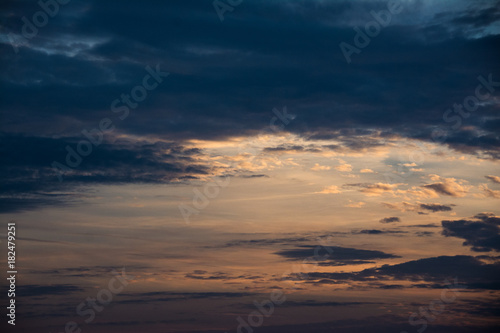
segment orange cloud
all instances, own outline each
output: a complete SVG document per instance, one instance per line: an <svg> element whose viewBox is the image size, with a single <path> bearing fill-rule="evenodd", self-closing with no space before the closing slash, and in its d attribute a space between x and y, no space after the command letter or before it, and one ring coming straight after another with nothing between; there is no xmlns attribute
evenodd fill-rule
<svg viewBox="0 0 500 333"><path fill-rule="evenodd" d="M451 196L456 197L463 197L467 194L470 187L462 184L466 181L458 181L454 178L447 178L441 177L438 175L432 174L428 177L436 183L427 184L420 187L432 190L438 194Z"/></svg>
<svg viewBox="0 0 500 333"><path fill-rule="evenodd" d="M379 196L387 192L390 193L395 194L395 191L399 185L405 185L401 183L391 184L380 183L376 183L374 184L368 184L364 185L364 188L360 189L360 193L361 192L368 196Z"/></svg>
<svg viewBox="0 0 500 333"><path fill-rule="evenodd" d="M330 185L332 186L325 187L322 191L318 192L314 192L316 193L321 194L336 194L341 193L341 192L338 186L334 185Z"/></svg>
<svg viewBox="0 0 500 333"><path fill-rule="evenodd" d="M345 164L340 165L334 168L337 170L343 172L351 172L352 170L352 165L345 163L347 164Z"/></svg>
<svg viewBox="0 0 500 333"><path fill-rule="evenodd" d="M492 175L488 175L484 177L495 183L500 184L500 177Z"/></svg>
<svg viewBox="0 0 500 333"><path fill-rule="evenodd" d="M316 171L322 171L329 170L332 168L329 166L325 166L319 165L317 162L314 167L311 168L311 170Z"/></svg>
<svg viewBox="0 0 500 333"><path fill-rule="evenodd" d="M499 190L495 190L489 189L487 184L481 184L480 186L479 184L479 189L483 191L484 192L484 196L492 198L500 199L500 192Z"/></svg>
<svg viewBox="0 0 500 333"><path fill-rule="evenodd" d="M362 208L365 204L365 202L354 202L351 200L349 200L349 204L346 204L345 207L356 208Z"/></svg>

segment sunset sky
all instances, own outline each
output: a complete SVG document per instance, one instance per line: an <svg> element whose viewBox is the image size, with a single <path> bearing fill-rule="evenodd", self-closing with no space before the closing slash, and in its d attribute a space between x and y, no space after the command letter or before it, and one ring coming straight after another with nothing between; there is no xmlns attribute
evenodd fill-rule
<svg viewBox="0 0 500 333"><path fill-rule="evenodd" d="M189 333L241 332L438 333L499 332L500 321L500 1L496 0L185 0L159 1L7 0L0 5L0 219L2 327L2 332ZM16 326L7 323L7 224L16 222Z"/></svg>

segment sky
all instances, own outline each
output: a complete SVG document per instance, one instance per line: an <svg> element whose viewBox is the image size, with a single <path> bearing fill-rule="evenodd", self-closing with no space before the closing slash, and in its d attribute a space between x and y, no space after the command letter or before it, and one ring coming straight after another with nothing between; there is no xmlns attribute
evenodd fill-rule
<svg viewBox="0 0 500 333"><path fill-rule="evenodd" d="M127 332L168 333L339 332L450 333L497 332L500 326L500 0L273 0L183 0L161 1L6 0L0 6L0 219L2 332ZM9 296L8 261L8 223L15 223L16 280L14 298ZM6 308L15 297L15 325Z"/></svg>

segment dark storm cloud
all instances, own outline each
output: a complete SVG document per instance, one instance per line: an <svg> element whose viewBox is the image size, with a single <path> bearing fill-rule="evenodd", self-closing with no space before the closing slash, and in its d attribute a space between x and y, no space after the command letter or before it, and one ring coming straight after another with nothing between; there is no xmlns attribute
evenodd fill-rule
<svg viewBox="0 0 500 333"><path fill-rule="evenodd" d="M2 159L0 166L0 212L9 212L32 209L49 204L68 204L79 199L85 193L70 193L74 186L89 184L106 183L165 183L175 180L181 180L186 176L194 177L207 174L209 170L204 166L198 165L191 157L200 153L198 149L187 149L175 143L159 142L132 142L123 140L112 143L104 143L94 148L91 154L82 158L81 164L69 171L62 173L63 182L59 181L59 171L51 166L53 161L57 161L63 164L68 153L64 147L69 146L75 149L80 138L60 138L56 139L43 137L4 134L0 136L0 152Z"/></svg>
<svg viewBox="0 0 500 333"><path fill-rule="evenodd" d="M356 187L360 188L360 192L368 194L377 194L385 192L390 192L397 188L400 184L394 184L374 183L376 184L370 183L348 183L342 185L343 188Z"/></svg>
<svg viewBox="0 0 500 333"><path fill-rule="evenodd" d="M498 19L497 3L473 3L467 11L444 13L425 23L397 18L348 66L338 46L341 41L351 42L355 34L352 21L363 24L371 20L370 11L386 8L387 1L292 2L288 1L254 1L246 3L221 24L210 2L182 1L139 3L112 1L96 1L80 2L75 0L66 5L30 42L20 46L17 54L5 40L1 45L2 63L7 63L0 77L3 93L1 105L3 112L2 130L47 136L58 135L73 136L84 127L109 114L110 103L122 93L126 93L143 78L145 66L161 63L162 69L172 73L120 126L120 131L128 134L151 135L176 140L196 138L214 139L255 133L269 124L272 107L286 105L298 117L285 129L308 138L326 137L345 129L354 129L361 133L366 130L378 129L405 137L431 140L431 127L440 126L449 131L450 124L443 122L443 112L475 91L477 76L492 73L495 81L500 79L498 36L485 34ZM473 154L486 150L489 156L498 156L500 141L495 130L494 105L484 105L463 122L479 129L466 135L450 133L446 142L450 147ZM11 2L2 16L6 32L20 33L22 26L21 15L29 16L40 8L34 3ZM366 141L345 139L346 145L356 150L367 146ZM407 8L409 18L419 14L420 7L416 4Z"/></svg>
<svg viewBox="0 0 500 333"><path fill-rule="evenodd" d="M298 260L310 258L317 258L318 261L322 261L321 265L336 266L358 264L363 264L375 259L382 259L399 258L396 255L385 253L381 251L367 250L334 246L327 247L332 251L326 251L323 249L316 251L317 247L310 245L305 245L292 249L279 251L275 253L291 260Z"/></svg>
<svg viewBox="0 0 500 333"><path fill-rule="evenodd" d="M402 285L390 285L378 284L374 284L372 285L377 287L377 288L389 290L402 289L406 288Z"/></svg>
<svg viewBox="0 0 500 333"><path fill-rule="evenodd" d="M42 207L50 205L66 205L70 204L75 201L71 195L54 195L39 193L41 194L32 194L28 195L26 194L21 197L6 197L4 196L0 197L0 213L14 213L29 210L33 210Z"/></svg>
<svg viewBox="0 0 500 333"><path fill-rule="evenodd" d="M443 229L442 234L448 237L456 237L465 239L464 246L471 246L471 251L482 252L496 251L500 253L500 217L496 216L492 213L482 213L474 216L474 220L456 220L452 221L443 219L442 224Z"/></svg>
<svg viewBox="0 0 500 333"><path fill-rule="evenodd" d="M378 222L383 223L388 223L401 222L400 218L398 217L386 217L388 218L383 218Z"/></svg>
<svg viewBox="0 0 500 333"><path fill-rule="evenodd" d="M198 274L193 274L189 273L185 275L185 278L195 279L202 280L226 280L230 279L230 277L223 273L219 273L214 275L208 276L206 276Z"/></svg>

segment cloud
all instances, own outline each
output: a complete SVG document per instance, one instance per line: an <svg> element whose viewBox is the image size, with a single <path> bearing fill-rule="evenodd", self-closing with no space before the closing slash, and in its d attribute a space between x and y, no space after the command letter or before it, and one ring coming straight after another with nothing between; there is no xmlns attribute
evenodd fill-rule
<svg viewBox="0 0 500 333"><path fill-rule="evenodd" d="M471 251L482 252L486 252L495 251L500 252L500 217L496 216L492 213L481 213L474 216L474 220L464 220L466 219L452 221L443 219L442 224L443 229L442 234L448 237L455 237L465 239L464 246L471 246Z"/></svg>
<svg viewBox="0 0 500 333"><path fill-rule="evenodd" d="M447 12L441 16L427 10L438 6L412 6L379 36L366 53L352 55L360 66L354 75L337 46L342 41L353 41L352 27L372 19L368 13L384 8L383 2L356 1L352 3L316 1L291 5L287 2L252 2L231 21L231 29L221 30L212 6L201 6L193 1L167 2L155 8L136 5L121 7L117 1L101 2L94 1L90 5L76 4L71 14L61 12L43 31L43 36L20 44L16 55L6 36L10 32L21 38L21 17L32 9L24 1L9 5L9 12L2 15L3 27L0 42L2 63L15 63L19 66L7 66L0 76L4 93L0 107L6 112L1 130L47 137L55 135L73 136L110 113L109 106L115 97L127 92L144 77L144 67L162 61L162 68L171 72L169 79L149 94L140 109L132 110L134 117L120 123L120 131L126 135L149 136L179 142L191 139L220 139L250 135L269 125L270 105L285 105L291 92L297 93L294 104L296 119L284 129L305 138L336 137L341 141L329 144L364 152L385 145L384 140L390 135L432 142L432 129L441 122L445 130L450 124L442 122L443 111L457 101L457 96L467 96L476 84L463 77L462 72L444 67L452 61L455 69L466 68L475 73L489 73L496 64L498 30L494 21L498 15L494 4L474 3L467 9ZM488 116L494 107L485 105L466 122L477 127L477 131L451 133L446 142L450 148L473 154L498 155L497 121ZM269 18L258 15L263 11L275 13L275 18L294 18L278 26ZM157 31L173 31L179 38L165 40ZM387 71L388 52L397 62L397 68ZM139 29L130 29L120 18L133 19ZM303 28L299 37L288 34L297 23ZM256 32L266 31L260 39L240 38ZM106 17L103 13L119 8L116 18ZM481 62L469 62L478 52L485 57ZM244 23L259 16L252 28ZM194 13L179 24L177 17ZM425 17L425 22L418 22L415 17ZM266 89L262 89L258 82L266 82ZM376 141L371 137L373 132L379 133ZM333 72L339 81L331 81ZM145 13L139 17L130 13ZM27 102L22 96L32 96ZM438 86L441 94L434 94Z"/></svg>
<svg viewBox="0 0 500 333"><path fill-rule="evenodd" d="M437 175L428 175L431 179L438 182L430 184L422 185L423 188L431 189L432 190L439 194L455 197L464 197L467 193L469 187L464 185L462 181L457 182L455 178L443 178Z"/></svg>
<svg viewBox="0 0 500 333"><path fill-rule="evenodd" d="M439 228L440 226L436 224L431 223L429 224L424 224L410 225L404 227L415 228Z"/></svg>
<svg viewBox="0 0 500 333"><path fill-rule="evenodd" d="M3 143L0 148L0 152L3 157L3 162L0 166L0 211L7 212L35 209L42 205L70 203L79 199L84 194L71 192L77 187L87 184L160 183L178 182L188 179L196 179L208 176L211 171L209 166L200 163L196 158L203 154L199 149L187 148L173 142L152 142L121 139L114 142L103 142L98 146L75 167L60 174L60 170L52 167L52 161L58 161L63 164L68 153L64 147L76 147L81 138L52 138L5 134L0 134ZM58 176L63 176L60 183Z"/></svg>
<svg viewBox="0 0 500 333"><path fill-rule="evenodd" d="M396 210L400 210L402 212L411 211L416 212L419 214L427 214L427 212L443 212L452 211L454 204L447 205L436 203L422 203L418 202L414 204L409 202L391 203L383 202L382 205L388 208Z"/></svg>
<svg viewBox="0 0 500 333"><path fill-rule="evenodd" d="M194 139L212 140L251 136L268 126L273 116L270 105L286 104L289 99L282 92L300 91L293 108L294 120L283 129L301 138L302 142L267 148L267 152L291 151L300 152L363 152L390 147L393 138L432 141L432 129L442 121L443 110L457 101L457 96L467 96L476 84L444 66L453 58L455 68L466 68L476 73L487 73L497 64L493 56L471 64L468 60L480 50L486 55L496 55L498 38L492 35L492 20L498 13L494 6L476 5L464 12L449 12L443 17L429 16L429 26L407 21L409 31L389 26L376 44L370 45L370 62L365 52L358 57L363 65L354 76L339 51L331 62L332 49L317 40L337 40L332 44L352 39L351 26L360 10L350 11L351 4L318 2L312 7L300 5L298 11L284 2L253 4L237 15L242 19L232 22L232 29L221 31L211 6L204 8L193 3L166 3L154 10L137 5L120 8L120 14L129 17L131 11L147 13L133 19L141 29L132 30L117 19L108 19L101 14L117 7L115 2L93 4L75 11L78 24L69 24L62 11L45 31L42 38L35 38L19 46L19 53L14 54L6 36L7 32L20 33L19 15L26 13L25 3L20 2L10 6L10 15L2 14L5 30L0 41L2 63L16 63L0 73L3 97L0 102L4 148L34 147L5 160L11 166L2 172L16 175L12 180L2 179L2 187L35 189L2 197L1 211L18 211L66 202L69 198L43 195L41 189L68 190L50 181L54 174L46 167L54 160L65 159L65 144L77 144L82 129L91 129L104 117L118 118L110 109L111 102L140 82L145 73L144 67L161 61L161 68L172 73L169 79L149 94L139 109L130 110L130 118L116 122L116 134L134 140L148 139L150 144L176 144L181 148L184 142ZM118 183L195 178L210 171L203 166L181 157L163 160L159 148L152 155L145 143L123 146L118 140L99 147L74 173L66 175L72 183ZM450 148L470 154L493 157L500 155L499 122L489 116L495 109L494 105L484 104L476 115L466 120L474 130L458 130L450 133L445 142ZM282 18L291 17L302 24L301 47L298 51L288 32L294 26L277 26L262 16L255 26L268 32L258 41L238 37L254 32L244 23L265 8ZM466 195L449 181L442 180L423 186L435 194L458 196ZM388 73L383 69L388 53L398 60L399 68ZM180 38L166 41L157 36L160 30L175 31ZM195 13L199 19L190 16L181 26L195 30L180 29L176 13ZM435 96L436 86L427 84L439 76L440 96ZM310 146L307 141L316 139L329 140L321 145ZM367 195L379 195L383 189L364 189ZM342 172L351 172L348 163L335 166ZM368 2L356 2L356 8L373 8ZM477 27L469 22L480 17L482 23ZM265 91L253 83L268 82ZM423 86L425 98L415 95ZM331 73L335 73L340 81L331 82ZM406 48L393 48L398 42L406 44ZM495 14L486 20L486 9ZM485 193L491 197L498 195L490 190ZM38 161L27 161L33 153ZM444 18L448 28L435 28L442 25ZM150 18L160 13L165 19ZM421 56L433 53L433 60ZM176 155L197 155L186 151ZM409 83L407 77L419 77ZM457 57L457 46L463 52ZM244 100L253 100L250 107ZM14 165L16 160L27 164ZM316 70L329 67L327 72Z"/></svg>
<svg viewBox="0 0 500 333"><path fill-rule="evenodd" d="M420 259L393 265L384 265L380 267L366 269L359 272L343 273L334 273L312 272L303 275L309 280L324 280L324 283L332 282L335 283L375 282L379 281L382 282L387 281L393 283L396 281L408 281L413 283L412 287L423 288L444 288L443 281L448 280L451 282L456 278L459 285L468 289L487 289L500 290L500 282L498 282L498 277L500 273L500 263L486 264L479 259L471 256L456 255L458 256L443 256ZM366 285L362 284L354 286L362 287Z"/></svg>
<svg viewBox="0 0 500 333"><path fill-rule="evenodd" d="M278 244L294 244L302 242L310 241L312 238L298 236L296 237L273 238L267 239L260 239L240 240L236 240L226 243L221 246L212 246L218 248L223 248L239 246L253 247L254 246L268 246Z"/></svg>
<svg viewBox="0 0 500 333"><path fill-rule="evenodd" d="M184 278L199 280L225 280L223 281L231 280L240 279L253 280L260 279L263 277L249 274L243 274L237 276L222 272L207 273L209 272L201 270L196 270L191 273L187 273Z"/></svg>
<svg viewBox="0 0 500 333"><path fill-rule="evenodd" d="M336 246L327 247L332 251L327 252L321 248L320 255L322 258L324 254L328 254L322 262L322 265L327 266L337 266L361 264L368 263L375 259L383 259L398 258L398 256L380 251L356 249L354 248L348 248ZM315 255L316 246L308 245L303 245L298 248L276 252L279 255L292 260L298 260L310 258L316 258ZM316 259L320 261L320 258Z"/></svg>
<svg viewBox="0 0 500 333"><path fill-rule="evenodd" d="M369 168L365 169L361 169L360 172L361 173L373 173L375 172L371 169L367 169Z"/></svg>
<svg viewBox="0 0 500 333"><path fill-rule="evenodd" d="M389 184L378 183L374 184L369 184L364 187L359 191L369 196L378 196L386 192L390 192L393 193L396 188L402 184Z"/></svg>
<svg viewBox="0 0 500 333"><path fill-rule="evenodd" d="M385 193L390 193L394 195L398 192L397 188L405 184L399 183L393 184L377 183L371 184L373 183L353 183L349 184L344 184L343 187L359 187L361 192L368 196L379 196Z"/></svg>
<svg viewBox="0 0 500 333"><path fill-rule="evenodd" d="M401 222L400 218L398 217L387 217L382 219L378 222L382 223L386 223Z"/></svg>
<svg viewBox="0 0 500 333"><path fill-rule="evenodd" d="M20 296L33 297L45 296L56 295L71 295L71 294L83 291L84 289L78 286L73 285L61 284L56 284L52 285L20 285L16 286L16 290L18 291Z"/></svg>
<svg viewBox="0 0 500 333"><path fill-rule="evenodd" d="M479 187L479 189L483 191L484 195L485 196L491 198L499 199L500 197L500 190L495 190L489 189L488 185L486 184L481 184L477 187Z"/></svg>
<svg viewBox="0 0 500 333"><path fill-rule="evenodd" d="M117 300L116 302L123 304L144 304L168 302L173 302L183 300L188 300L192 299L196 300L203 299L212 299L210 300L239 298L250 296L254 296L257 294L242 292L185 292L163 291L159 291L157 292L129 293L122 293L119 295L126 299Z"/></svg>
<svg viewBox="0 0 500 333"><path fill-rule="evenodd" d="M246 178L271 178L268 175L264 174L253 174L251 175L240 175L237 177Z"/></svg>
<svg viewBox="0 0 500 333"><path fill-rule="evenodd" d="M346 163L335 167L335 168L337 171L346 172L351 172L352 170L352 165Z"/></svg>
<svg viewBox="0 0 500 333"><path fill-rule="evenodd" d="M316 171L322 171L329 170L332 168L329 166L325 166L319 165L317 162L314 167L311 168L311 170Z"/></svg>
<svg viewBox="0 0 500 333"><path fill-rule="evenodd" d="M454 205L447 205L432 203L427 203L429 204L422 203L424 204L420 204L419 207L424 210L427 210L432 212L451 211L453 206L456 206Z"/></svg>
<svg viewBox="0 0 500 333"><path fill-rule="evenodd" d="M41 207L53 205L65 206L70 205L76 201L81 195L72 195L68 193L64 194L33 193L32 194L24 193L25 194L17 193L13 194L9 193L0 194L0 213L17 213L37 209Z"/></svg>
<svg viewBox="0 0 500 333"><path fill-rule="evenodd" d="M495 183L500 184L500 177L498 176L491 175L488 175L484 177Z"/></svg>
<svg viewBox="0 0 500 333"><path fill-rule="evenodd" d="M407 190L405 194L411 195L419 199L424 199L439 198L439 194L433 190L431 189L413 186L411 188Z"/></svg>
<svg viewBox="0 0 500 333"><path fill-rule="evenodd" d="M336 194L341 193L341 192L338 186L334 185L333 185L325 187L322 191L318 192L314 192L316 193L323 194Z"/></svg>
<svg viewBox="0 0 500 333"><path fill-rule="evenodd" d="M431 236L435 234L434 232L424 231L418 231L415 233L417 236L418 237L424 237Z"/></svg>
<svg viewBox="0 0 500 333"><path fill-rule="evenodd" d="M349 203L345 205L344 206L344 207L355 208L361 208L367 203L363 202L355 202L351 200L349 200Z"/></svg>
<svg viewBox="0 0 500 333"><path fill-rule="evenodd" d="M405 231L385 230L372 229L368 229L366 230L354 231L351 233L356 234L368 234L372 235L391 234L397 234L406 233Z"/></svg>
<svg viewBox="0 0 500 333"><path fill-rule="evenodd" d="M81 277L86 278L101 277L111 272L117 268L114 266L80 266L78 267L70 267L54 269L46 270L31 270L30 273L34 274L39 275L43 274L52 275L52 277L58 276L71 277ZM127 264L127 271L149 271L151 268L151 266L137 264L135 265Z"/></svg>

